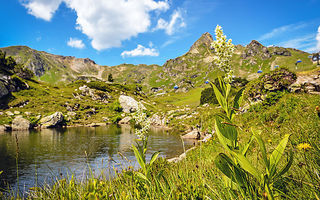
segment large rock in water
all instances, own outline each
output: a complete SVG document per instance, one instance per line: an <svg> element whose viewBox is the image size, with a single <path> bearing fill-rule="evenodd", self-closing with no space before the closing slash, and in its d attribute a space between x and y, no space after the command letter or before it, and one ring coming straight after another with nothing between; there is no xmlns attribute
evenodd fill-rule
<svg viewBox="0 0 320 200"><path fill-rule="evenodd" d="M57 112L49 116L45 117L40 120L41 128L48 128L55 127L61 125L61 122L62 124L64 118L62 113L61 112Z"/></svg>
<svg viewBox="0 0 320 200"><path fill-rule="evenodd" d="M128 113L135 112L138 108L138 102L136 100L129 96L121 95L120 94L119 101L119 102L122 108L123 108L123 112ZM142 108L145 109L146 109L142 103L140 104L142 104Z"/></svg>
<svg viewBox="0 0 320 200"><path fill-rule="evenodd" d="M26 119L25 119L20 115L16 117L15 118L12 122L12 129L13 131L22 130L28 130L30 127L30 122Z"/></svg>

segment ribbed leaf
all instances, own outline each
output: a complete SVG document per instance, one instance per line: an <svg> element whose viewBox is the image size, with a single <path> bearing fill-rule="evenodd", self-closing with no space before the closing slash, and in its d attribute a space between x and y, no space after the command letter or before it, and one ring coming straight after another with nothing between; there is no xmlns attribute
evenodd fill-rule
<svg viewBox="0 0 320 200"><path fill-rule="evenodd" d="M140 172L136 172L137 177L148 182L149 182L149 181L145 175Z"/></svg>
<svg viewBox="0 0 320 200"><path fill-rule="evenodd" d="M265 144L261 137L260 133L256 133L252 130L253 135L258 143L259 144L263 159L266 167L268 171L269 174L269 167L270 165L267 155Z"/></svg>
<svg viewBox="0 0 320 200"><path fill-rule="evenodd" d="M226 100L219 90L214 84L210 82L211 85L214 91L216 98L217 99L220 106L226 111L227 107L227 103Z"/></svg>
<svg viewBox="0 0 320 200"><path fill-rule="evenodd" d="M231 85L230 84L226 84L226 92L225 97L227 100L230 93L231 87Z"/></svg>
<svg viewBox="0 0 320 200"><path fill-rule="evenodd" d="M293 153L294 152L290 151L290 155L288 163L285 165L275 177L275 178L279 178L280 177L287 172L290 168L293 162Z"/></svg>
<svg viewBox="0 0 320 200"><path fill-rule="evenodd" d="M143 158L142 157L140 153L137 148L133 145L132 146L133 150L136 158L140 166L143 170L146 174L147 173L146 166L146 165Z"/></svg>
<svg viewBox="0 0 320 200"><path fill-rule="evenodd" d="M229 140L230 140L230 144L228 143L230 145L234 144L237 139L238 133L236 128L228 118L223 118L222 115L216 115L216 118L217 126L223 136Z"/></svg>
<svg viewBox="0 0 320 200"><path fill-rule="evenodd" d="M249 161L247 158L240 153L239 153L232 151L231 152L231 153L237 160L240 165L244 170L248 172L252 175L257 179L260 181L261 180L260 173Z"/></svg>
<svg viewBox="0 0 320 200"><path fill-rule="evenodd" d="M152 165L154 161L156 161L157 158L160 153L159 151L157 152L155 152L152 156L149 164Z"/></svg>
<svg viewBox="0 0 320 200"><path fill-rule="evenodd" d="M224 81L222 77L220 75L218 78L220 89L221 87L221 92L223 96L227 96L225 95L226 93L226 86Z"/></svg>
<svg viewBox="0 0 320 200"><path fill-rule="evenodd" d="M270 167L272 171L275 170L276 166L277 166L282 155L283 154L287 144L288 140L290 136L290 134L286 134L284 138L281 140L279 144L276 148L272 153L270 157Z"/></svg>
<svg viewBox="0 0 320 200"><path fill-rule="evenodd" d="M226 154L222 153L220 153L215 159L215 161L214 161L219 170L231 180L236 183L242 186L246 183L246 174L237 166L235 164Z"/></svg>
<svg viewBox="0 0 320 200"><path fill-rule="evenodd" d="M243 96L243 92L245 88L243 88L239 90L234 98L233 106L234 109L233 109L232 108L230 119L233 119L234 116L236 112L237 111L233 110L236 109L238 110L239 109L242 102Z"/></svg>
<svg viewBox="0 0 320 200"><path fill-rule="evenodd" d="M220 131L218 125L217 126L217 121L215 121L215 128L217 136L218 139L221 144L225 149L226 150L228 150L229 152L230 149L228 145L229 143L230 145L230 141L227 141L229 140L225 138Z"/></svg>
<svg viewBox="0 0 320 200"><path fill-rule="evenodd" d="M245 156L252 142L254 137L253 138L253 134L250 138L249 142L245 144L245 145L242 149L241 151L243 156L244 155Z"/></svg>

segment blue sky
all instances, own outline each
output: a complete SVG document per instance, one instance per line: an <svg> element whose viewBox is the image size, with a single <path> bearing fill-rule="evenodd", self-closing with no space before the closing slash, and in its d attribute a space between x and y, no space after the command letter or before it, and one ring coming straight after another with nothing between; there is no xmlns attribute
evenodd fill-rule
<svg viewBox="0 0 320 200"><path fill-rule="evenodd" d="M26 45L32 48L56 54L84 58L88 57L99 64L112 66L123 63L144 64L163 64L166 60L177 57L187 52L192 44L206 31L214 35L214 29L218 23L222 26L226 35L233 39L233 43L245 45L254 39L259 41L266 46L275 45L295 48L310 52L320 51L320 0L271 0L265 1L257 0L122 0L1 0L0 15L1 19L0 47L19 45Z"/></svg>

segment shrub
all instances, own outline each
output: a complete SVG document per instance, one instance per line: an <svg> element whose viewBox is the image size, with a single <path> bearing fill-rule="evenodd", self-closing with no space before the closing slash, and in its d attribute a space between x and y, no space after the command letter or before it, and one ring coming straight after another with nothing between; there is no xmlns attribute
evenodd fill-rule
<svg viewBox="0 0 320 200"><path fill-rule="evenodd" d="M29 80L32 78L33 78L34 74L32 71L27 68L25 68L21 65L17 65L13 68L15 69L13 70L15 74L21 78Z"/></svg>
<svg viewBox="0 0 320 200"><path fill-rule="evenodd" d="M122 119L121 115L118 114L114 116L110 119L112 123L116 124L117 123Z"/></svg>
<svg viewBox="0 0 320 200"><path fill-rule="evenodd" d="M215 96L212 88L205 88L201 93L200 101L200 105L202 105L206 103L213 104L217 104L218 102Z"/></svg>
<svg viewBox="0 0 320 200"><path fill-rule="evenodd" d="M263 101L263 105L265 106L269 106L274 104L283 96L285 92L279 91L275 91L277 92L271 92L267 93L266 99Z"/></svg>
<svg viewBox="0 0 320 200"><path fill-rule="evenodd" d="M112 91L107 83L100 81L92 81L88 83L86 83L88 87L99 90L107 92L112 92Z"/></svg>
<svg viewBox="0 0 320 200"><path fill-rule="evenodd" d="M118 100L114 101L111 105L111 110L118 112L122 112L123 109L120 104Z"/></svg>

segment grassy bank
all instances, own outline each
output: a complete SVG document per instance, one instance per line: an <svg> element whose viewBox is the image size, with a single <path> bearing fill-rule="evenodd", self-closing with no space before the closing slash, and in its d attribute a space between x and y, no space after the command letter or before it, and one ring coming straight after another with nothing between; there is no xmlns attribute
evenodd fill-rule
<svg viewBox="0 0 320 200"><path fill-rule="evenodd" d="M65 179L57 180L54 185L37 188L33 188L28 194L27 199L244 199L239 191L225 186L222 173L215 166L214 159L219 152L223 152L223 149L215 136L207 143L201 144L194 150L188 152L187 158L178 163L169 163L165 160L157 160L151 171L151 177L150 182L136 178L131 168L116 174L116 178L110 180L102 175L98 178L89 177L87 180L79 181L75 179ZM261 130L263 139L266 143L267 152L272 152L284 134L291 133L290 142L285 152L291 149L294 153L294 160L292 166L286 175L275 183L276 199L320 199L320 179L319 175L320 169L320 132L320 120L314 108L320 104L319 96L306 94L285 94L277 103L266 107L258 104L245 113L236 116L235 123L239 128L240 144L244 145L251 136L250 129ZM262 156L257 143L253 142L248 152L248 159L257 166L259 170L263 171L262 164ZM211 111L207 109L199 112L203 117L203 121L209 122L213 120L211 115L217 110ZM263 193L257 192L253 198L263 199ZM248 178L254 182L253 177ZM310 145L302 145L303 142ZM285 159L280 165L284 165Z"/></svg>

